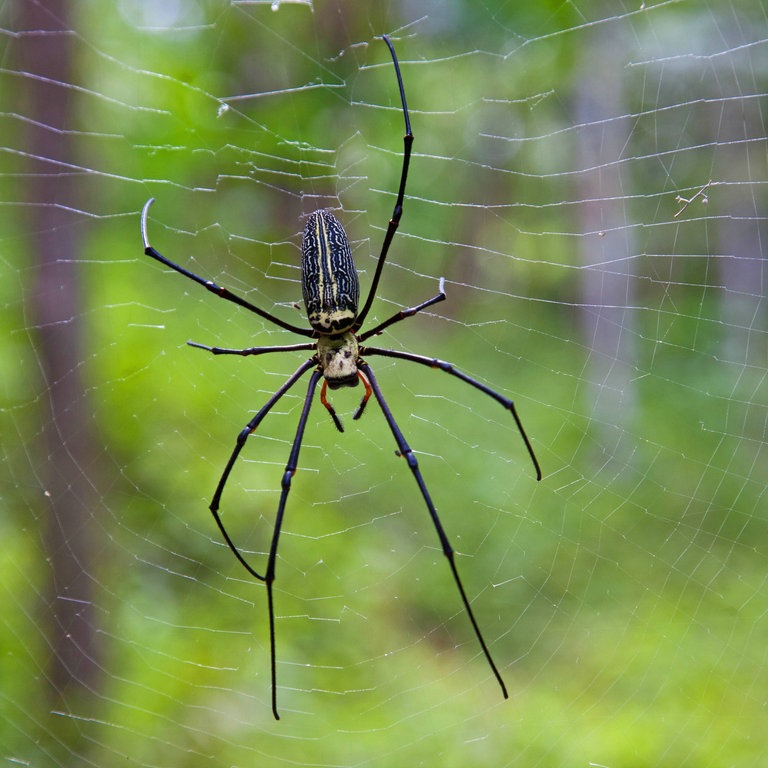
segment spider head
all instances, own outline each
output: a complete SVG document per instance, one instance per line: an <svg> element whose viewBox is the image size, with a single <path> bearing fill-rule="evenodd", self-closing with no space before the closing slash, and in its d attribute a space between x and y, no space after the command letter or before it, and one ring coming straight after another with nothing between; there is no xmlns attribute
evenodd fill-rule
<svg viewBox="0 0 768 768"><path fill-rule="evenodd" d="M346 386L356 386L358 382L358 373L359 345L353 333L348 332L333 336L320 336L317 341L317 361L329 388L336 389Z"/></svg>

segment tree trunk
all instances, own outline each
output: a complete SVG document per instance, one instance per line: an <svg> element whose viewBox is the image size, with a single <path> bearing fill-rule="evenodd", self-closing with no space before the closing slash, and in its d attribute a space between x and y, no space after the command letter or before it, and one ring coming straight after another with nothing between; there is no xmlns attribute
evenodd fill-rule
<svg viewBox="0 0 768 768"><path fill-rule="evenodd" d="M17 26L24 34L17 39L19 70L29 75L24 84L25 114L29 120L24 139L28 160L24 173L33 279L26 296L42 380L40 424L42 443L34 446L37 478L45 504L43 537L50 577L47 604L47 644L51 654L47 674L53 707L67 711L82 702L82 693L92 692L99 676L99 653L93 597L93 575L96 491L93 482L95 454L91 424L93 413L83 381L83 304L80 288L78 226L83 220L77 213L77 181L72 169L76 164L70 131L76 128L74 101L72 41L67 0L25 1L18 6Z"/></svg>

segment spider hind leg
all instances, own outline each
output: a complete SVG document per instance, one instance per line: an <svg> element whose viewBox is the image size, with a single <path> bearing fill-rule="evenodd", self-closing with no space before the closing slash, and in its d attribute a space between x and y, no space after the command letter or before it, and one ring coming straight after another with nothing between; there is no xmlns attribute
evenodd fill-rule
<svg viewBox="0 0 768 768"><path fill-rule="evenodd" d="M418 461L396 422L369 365L361 362L360 366L369 382L378 403L396 441L398 454L405 459L413 475L429 513L442 547L443 554L447 559L464 607L487 662L501 689L504 699L509 698L506 685L491 655L473 612L457 568L453 549L443 527L418 465Z"/></svg>

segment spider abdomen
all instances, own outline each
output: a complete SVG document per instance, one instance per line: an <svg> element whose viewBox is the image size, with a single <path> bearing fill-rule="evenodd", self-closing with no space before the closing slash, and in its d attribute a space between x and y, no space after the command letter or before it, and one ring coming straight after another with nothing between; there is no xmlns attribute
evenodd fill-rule
<svg viewBox="0 0 768 768"><path fill-rule="evenodd" d="M347 235L340 221L329 210L318 210L308 217L302 241L302 288L304 302L309 322L313 329L324 336L341 333L352 327L356 318L359 298L359 281Z"/></svg>

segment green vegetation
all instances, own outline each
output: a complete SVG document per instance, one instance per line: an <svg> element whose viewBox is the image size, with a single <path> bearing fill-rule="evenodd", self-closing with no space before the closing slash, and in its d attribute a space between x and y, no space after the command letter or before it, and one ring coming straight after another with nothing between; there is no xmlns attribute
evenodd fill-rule
<svg viewBox="0 0 768 768"><path fill-rule="evenodd" d="M82 350L72 350L71 369L83 378L83 426L97 446L89 463L78 465L96 495L87 526L50 532L48 475L56 467L44 435L53 428L41 338L46 332L29 308L35 263L26 180L63 168L31 165L24 145L29 81L18 62L24 36L10 38L0 81L4 168L0 181L0 296L3 462L0 567L0 755L9 765L276 766L597 766L694 768L757 765L764 754L768 545L765 504L768 399L764 283L766 156L764 121L766 19L738 0L715 7L669 2L620 12L609 4L447 4L422 20L399 16L399 4L333 3L267 5L188 2L173 30L147 4L87 2L71 5L73 112L61 118L77 160L74 199L42 201L74 211L65 229L77 234ZM299 342L159 267L141 254L139 210L154 195L149 234L159 251L298 324L298 242L305 215L321 205L341 209L365 292L397 189L403 122L382 32L396 39L416 138L405 212L373 312L378 319L432 296L445 275L449 301L388 331L376 344L444 358L514 398L546 475L538 485L513 422L495 403L437 371L379 359L370 360L435 497L475 611L511 693L504 703L475 642L418 491L373 401L361 422L351 422L360 391L332 394L347 430L342 436L315 402L289 502L275 585L280 723L270 716L266 597L221 542L207 506L239 429L301 362L304 354L218 359L185 345L186 340L236 347ZM265 552L305 385L297 385L248 443L221 506L230 531L244 551ZM86 540L97 657L95 677L57 698L51 694L51 658L61 650L50 620L56 606L81 596L51 589L50 549ZM0 5L4 29L22 31L17 9ZM708 198L674 213L712 178Z"/></svg>

